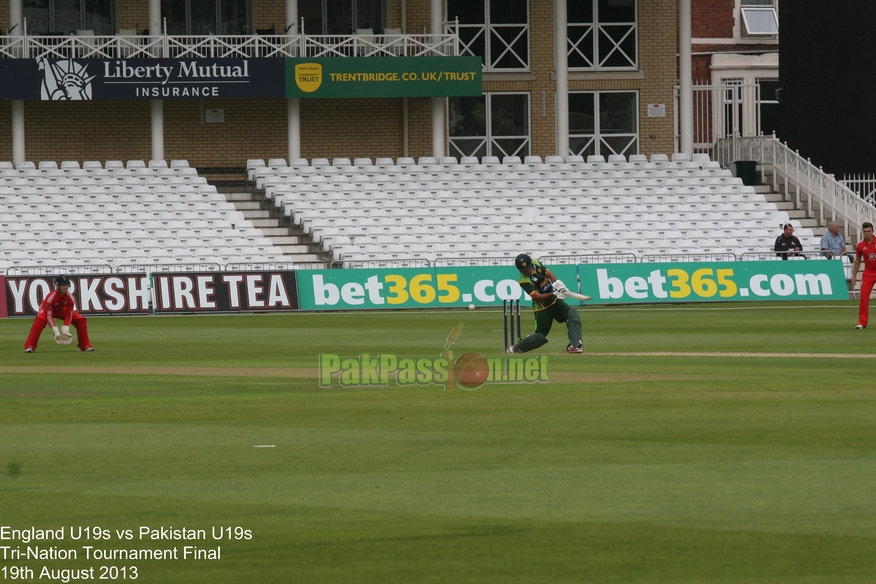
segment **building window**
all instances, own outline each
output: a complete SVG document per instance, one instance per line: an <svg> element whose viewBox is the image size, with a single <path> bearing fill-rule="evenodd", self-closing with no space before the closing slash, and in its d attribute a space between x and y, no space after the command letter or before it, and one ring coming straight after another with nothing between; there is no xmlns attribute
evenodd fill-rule
<svg viewBox="0 0 876 584"><path fill-rule="evenodd" d="M504 70L529 70L529 43L528 0L447 0L447 17L450 22L458 19L461 54L481 57L485 71Z"/></svg>
<svg viewBox="0 0 876 584"><path fill-rule="evenodd" d="M568 68L573 69L637 69L637 51L636 0L567 0L567 10Z"/></svg>
<svg viewBox="0 0 876 584"><path fill-rule="evenodd" d="M740 11L742 23L743 36L774 36L778 34L778 19L775 0L740 0Z"/></svg>
<svg viewBox="0 0 876 584"><path fill-rule="evenodd" d="M570 154L585 156L596 154L605 156L613 154L637 154L639 150L638 131L638 93L626 91L598 91L594 92L570 92L569 97L569 132Z"/></svg>
<svg viewBox="0 0 876 584"><path fill-rule="evenodd" d="M92 30L95 35L110 35L115 34L112 0L24 0L23 9L23 15L27 23L27 31L29 35L48 34L55 34L64 35L74 33L78 30Z"/></svg>
<svg viewBox="0 0 876 584"><path fill-rule="evenodd" d="M500 158L507 156L527 156L530 152L530 106L528 93L486 93L480 97L453 97L448 99L449 155L458 157L474 156L480 159L484 156L496 156Z"/></svg>
<svg viewBox="0 0 876 584"><path fill-rule="evenodd" d="M304 19L304 33L312 35L352 35L355 29L371 29L374 34L383 34L385 26L385 0L298 0L298 9L299 17Z"/></svg>
<svg viewBox="0 0 876 584"><path fill-rule="evenodd" d="M224 35L243 35L251 33L250 14L250 0L162 0L162 18L166 19L167 33L173 35L194 35L201 36L213 34Z"/></svg>
<svg viewBox="0 0 876 584"><path fill-rule="evenodd" d="M756 79L757 89L758 115L758 125L756 129L756 133L772 134L780 128L781 118L780 102L777 93L781 86L778 79L766 78Z"/></svg>

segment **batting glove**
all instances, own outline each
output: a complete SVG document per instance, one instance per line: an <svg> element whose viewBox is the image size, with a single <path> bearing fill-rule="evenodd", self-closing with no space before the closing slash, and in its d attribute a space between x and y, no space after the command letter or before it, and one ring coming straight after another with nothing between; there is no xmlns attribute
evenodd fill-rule
<svg viewBox="0 0 876 584"><path fill-rule="evenodd" d="M553 282L552 286L555 291L567 291L567 287L565 285L561 280L558 279L554 282Z"/></svg>
<svg viewBox="0 0 876 584"><path fill-rule="evenodd" d="M52 330L56 344L60 345L61 343L61 334L57 326L52 326Z"/></svg>
<svg viewBox="0 0 876 584"><path fill-rule="evenodd" d="M565 299L567 296L566 292L568 291L564 289L562 290L554 290L554 295L559 299Z"/></svg>
<svg viewBox="0 0 876 584"><path fill-rule="evenodd" d="M72 342L72 336L69 329L69 326L61 326L61 344L66 345L70 345Z"/></svg>

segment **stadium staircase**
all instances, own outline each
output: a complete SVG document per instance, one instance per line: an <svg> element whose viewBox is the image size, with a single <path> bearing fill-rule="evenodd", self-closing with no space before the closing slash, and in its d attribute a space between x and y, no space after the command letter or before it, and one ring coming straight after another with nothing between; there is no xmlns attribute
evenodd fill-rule
<svg viewBox="0 0 876 584"><path fill-rule="evenodd" d="M290 261L301 264L308 262L314 262L323 261L327 264L331 262L331 254L322 250L320 245L312 241L311 237L298 226L292 225L283 225L283 215L276 216L272 207L265 202L264 194L239 187L225 187L219 186L218 191L223 193L227 201L233 204L236 210L241 212L245 218L251 222L254 227L260 229L266 237L288 257Z"/></svg>

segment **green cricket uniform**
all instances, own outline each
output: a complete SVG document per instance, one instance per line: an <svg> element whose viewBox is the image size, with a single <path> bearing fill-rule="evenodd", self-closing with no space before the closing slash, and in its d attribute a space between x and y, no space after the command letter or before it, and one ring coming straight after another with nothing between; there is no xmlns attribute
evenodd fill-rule
<svg viewBox="0 0 876 584"><path fill-rule="evenodd" d="M535 327L534 334L538 336L529 342L525 339L516 346L522 352L530 350L547 342L546 338L552 327L553 322L567 323L570 344L577 347L582 341L582 330L580 318L577 311L555 296L553 296L548 301L541 301L531 298L535 319ZM534 293L553 293L552 283L547 274L547 269L538 260L532 260L534 272L530 274L520 273L519 285L530 297Z"/></svg>

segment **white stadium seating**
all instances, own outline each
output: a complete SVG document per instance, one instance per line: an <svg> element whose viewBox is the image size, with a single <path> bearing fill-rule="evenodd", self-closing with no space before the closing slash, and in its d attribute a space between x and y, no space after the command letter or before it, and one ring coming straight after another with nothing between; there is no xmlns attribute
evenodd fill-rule
<svg viewBox="0 0 876 584"><path fill-rule="evenodd" d="M0 163L0 246L3 250L0 271L15 267L41 266L108 265L114 269L123 266L146 266L158 263L201 263L276 262L283 254L257 229L184 160L132 162L108 161L103 166L98 162L55 161L27 162L16 166ZM215 245L204 245L215 234ZM236 247L228 245L232 240L238 243Z"/></svg>
<svg viewBox="0 0 876 584"><path fill-rule="evenodd" d="M290 223L301 227L336 260L505 256L524 250L538 255L628 253L641 256L671 253L730 253L769 252L788 214L705 156L653 155L649 159L643 155L621 156L556 157L456 158L340 158L247 160L247 178ZM113 267L174 263L282 262L284 254L184 160L146 161L99 161L0 164L0 271L16 266L101 264ZM819 239L792 219L805 250L817 250Z"/></svg>
<svg viewBox="0 0 876 584"><path fill-rule="evenodd" d="M374 166L369 159L314 159L310 165L290 169L284 160L248 160L247 173L269 201L294 223L311 232L335 260L351 260L366 254L373 258L397 256L436 258L452 253L501 256L525 250L531 253L591 254L620 252L636 254L769 252L788 215L703 154L693 156L653 154L650 160L643 155L619 156L560 157L540 157L472 158L422 158L376 159ZM812 231L791 220L805 249L817 251L819 243Z"/></svg>

